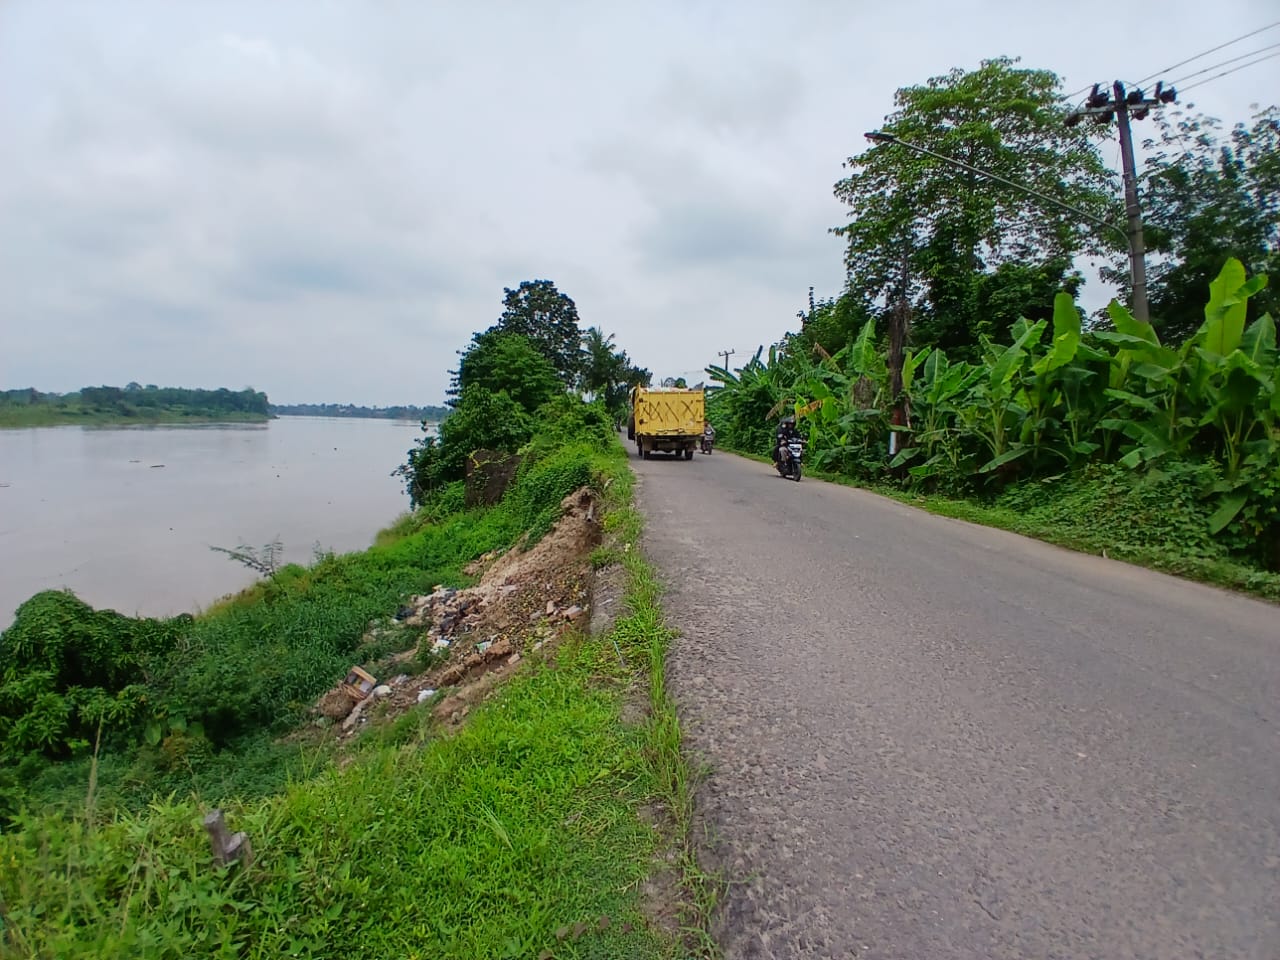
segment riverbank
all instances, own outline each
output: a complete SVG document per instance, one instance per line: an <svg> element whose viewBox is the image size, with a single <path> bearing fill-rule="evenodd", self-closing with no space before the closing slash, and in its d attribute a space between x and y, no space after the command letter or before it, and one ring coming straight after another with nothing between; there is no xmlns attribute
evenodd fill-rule
<svg viewBox="0 0 1280 960"><path fill-rule="evenodd" d="M156 713L136 741L127 709L97 729L101 747L69 742L72 760L13 763L0 792L24 789L38 815L19 814L0 839L0 898L6 918L0 956L205 955L230 942L242 957L331 956L334 941L360 956L688 956L703 941L682 943L680 928L700 929L706 898L686 850L690 779L680 753L679 729L663 683L663 659L669 634L657 605L657 588L636 547L641 520L630 507L631 479L624 453L612 439L572 443L539 454L497 507L467 510L455 484L363 551L288 568L191 623L164 621L182 634L183 654L149 676L144 709ZM405 600L440 583L459 588L478 583L502 552L517 566L538 550L528 539L554 544L563 497L584 490L603 541L558 569L557 583L590 582L603 572L624 591L617 620L592 633L578 615L548 616L511 620L501 685L477 694L464 677L470 668L492 677L478 633L441 648L403 620ZM456 703L443 686L426 697L392 695L347 732L306 710L354 662L380 677L407 674L436 682L454 663L463 670ZM253 843L254 863L230 873L212 869L199 818L216 804ZM128 648L143 657L151 634L131 626ZM94 618L95 636L121 621Z"/></svg>
<svg viewBox="0 0 1280 960"><path fill-rule="evenodd" d="M265 423L275 418L271 415L255 413L237 413L195 414L184 411L142 411L126 414L90 410L44 406L2 406L0 410L0 429L15 429L77 425L106 427L140 425L164 425L190 423Z"/></svg>

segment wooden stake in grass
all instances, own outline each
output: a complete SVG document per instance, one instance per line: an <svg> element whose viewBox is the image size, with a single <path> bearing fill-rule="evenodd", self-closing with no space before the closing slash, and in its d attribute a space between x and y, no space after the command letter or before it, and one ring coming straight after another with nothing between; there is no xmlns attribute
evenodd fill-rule
<svg viewBox="0 0 1280 960"><path fill-rule="evenodd" d="M205 816L203 824L209 835L211 847L215 862L218 866L225 866L234 862L239 862L247 866L252 860L252 848L246 833L238 832L232 835L226 826L224 814L221 809L215 809Z"/></svg>

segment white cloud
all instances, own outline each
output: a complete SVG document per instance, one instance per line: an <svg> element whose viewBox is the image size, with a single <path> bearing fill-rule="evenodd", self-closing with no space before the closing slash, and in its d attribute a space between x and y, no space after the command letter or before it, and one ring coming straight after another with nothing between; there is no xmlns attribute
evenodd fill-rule
<svg viewBox="0 0 1280 960"><path fill-rule="evenodd" d="M603 325L639 361L661 374L695 371L726 347L743 356L781 336L812 285L835 294L843 278L841 244L825 232L842 218L831 192L842 162L891 108L893 88L1009 51L1065 75L1070 84L1150 72L1217 39L1186 34L1200 8L1176 1L1155 18L1136 7L1104 31L1076 5L902 3L869 10L827 0L791 4L661 3L620 8L588 3L431 5L403 2L55 3L14 0L0 7L0 318L0 382L53 389L132 380L198 385L256 385L282 401L434 402L442 396L455 350L499 314L503 287L546 276L576 300L585 323ZM1276 71L1262 66L1204 88L1201 107L1234 121L1276 80ZM1217 12L1224 38L1268 19L1265 1L1233 0Z"/></svg>

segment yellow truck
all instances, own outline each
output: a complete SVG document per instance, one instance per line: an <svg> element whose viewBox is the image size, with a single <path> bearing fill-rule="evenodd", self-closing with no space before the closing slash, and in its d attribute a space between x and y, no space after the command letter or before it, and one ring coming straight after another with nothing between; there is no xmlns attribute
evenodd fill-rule
<svg viewBox="0 0 1280 960"><path fill-rule="evenodd" d="M636 441L638 454L647 460L654 451L671 452L690 460L703 434L705 422L705 395L703 389L687 389L636 387L630 393L630 413L628 421L628 439Z"/></svg>

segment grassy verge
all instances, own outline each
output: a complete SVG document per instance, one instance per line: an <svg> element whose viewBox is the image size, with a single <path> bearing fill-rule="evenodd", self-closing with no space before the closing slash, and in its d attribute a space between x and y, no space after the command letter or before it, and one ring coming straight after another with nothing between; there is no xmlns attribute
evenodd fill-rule
<svg viewBox="0 0 1280 960"><path fill-rule="evenodd" d="M658 607L659 588L637 548L640 518L630 506L631 479L622 450L596 455L591 464L608 503L607 532L627 573L626 611L603 638L572 638L542 661L535 656L491 701L475 710L457 736L443 737L422 706L370 738L345 766L332 763L319 751L277 795L224 802L231 829L247 831L256 855L249 868L214 869L200 823L209 795L159 798L144 811L68 816L46 812L24 815L0 839L0 957L260 957L659 958L709 952L704 923L712 886L698 875L687 850L692 785L680 751L680 729L664 683L664 655L671 636ZM686 909L676 912L681 930L673 932L654 922L643 893L658 857L674 848ZM419 534L404 523L382 550L420 551ZM646 723L626 723L622 714L639 687L648 703ZM640 815L656 803L667 808L669 829L656 828ZM522 518L535 528L544 520L525 511Z"/></svg>
<svg viewBox="0 0 1280 960"><path fill-rule="evenodd" d="M841 474L806 468L812 478L869 490L935 514L1014 532L1076 551L1098 555L1274 601L1280 601L1280 575L1233 559L1207 532L1205 507L1192 502L1187 490L1129 474L1129 482L1116 483L1123 471L1117 468L1084 475L1021 484L994 498L965 498L907 490L888 483L869 484ZM771 463L768 457L735 450L735 454L763 463Z"/></svg>
<svg viewBox="0 0 1280 960"><path fill-rule="evenodd" d="M920 494L891 487L876 487L877 492L936 514L1009 531L1077 551L1115 559L1189 579L1222 587L1274 601L1280 601L1280 575L1252 567L1221 556L1207 556L1187 551L1176 544L1141 544L1118 539L1103 526L1089 523L1084 516L1068 517L1021 510L1001 504L951 498L935 494Z"/></svg>
<svg viewBox="0 0 1280 960"><path fill-rule="evenodd" d="M665 809L666 845L679 888L675 914L679 924L680 938L690 956L713 957L720 955L711 933L711 922L723 885L722 878L704 871L698 863L693 826L695 774L687 762L676 706L666 688L665 656L675 632L666 625L660 606L661 587L651 566L638 548L644 520L632 503L633 477L624 454L606 523L609 542L620 546L618 555L628 577L627 615L616 622L611 637L620 650L631 649L641 657L637 680L647 687L646 758L655 793Z"/></svg>

